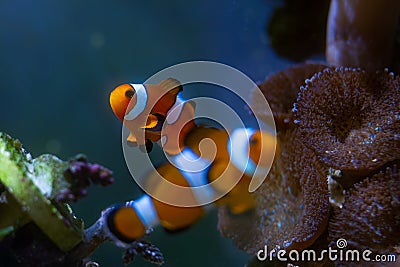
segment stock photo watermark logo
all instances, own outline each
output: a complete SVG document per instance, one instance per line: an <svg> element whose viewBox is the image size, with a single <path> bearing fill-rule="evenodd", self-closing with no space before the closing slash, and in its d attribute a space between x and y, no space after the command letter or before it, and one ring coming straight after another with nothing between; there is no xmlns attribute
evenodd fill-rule
<svg viewBox="0 0 400 267"><path fill-rule="evenodd" d="M276 144L276 134L274 120L269 105L264 96L255 83L247 76L235 68L220 63L204 61L195 61L175 65L162 70L152 76L142 84L131 84L136 92L129 105L124 118L124 126L122 132L122 141L125 160L131 175L139 186L150 196L166 204L183 207L191 207L207 205L226 195L240 180L245 175L250 175L251 179L248 191L253 192L263 183L273 162ZM239 171L234 175L224 175L225 171L217 179L207 183L201 182L202 178L213 163L217 145L207 138L199 143L200 156L196 156L185 148L179 152L180 134L195 119L208 119L221 126L229 133L227 148L229 155L229 160ZM179 94L174 104L168 112L166 117L161 119L162 127L157 126L157 118L161 116L153 111L164 108L159 104L168 101L169 94L175 94L178 87L180 91L186 85L194 83L211 84L222 87L239 97L249 108L253 115L250 96L265 102L265 111L272 116L260 118L254 116L257 123L256 129L248 129L238 113L230 104L211 97L198 97L185 100ZM151 136L154 132L146 131L150 126L160 132L158 142L170 164L176 167L187 179L191 180L190 187L178 185L169 181L157 172L148 154L143 152L129 144L129 140L134 140L142 145L146 144L147 135ZM260 156L262 163L256 164L250 159L248 138L256 130L265 131L274 136L273 149L267 153L262 152ZM157 86L157 94L148 91ZM224 184L223 190L215 190L220 184ZM238 148L247 153L238 153ZM174 151L171 155L168 151Z"/></svg>
<svg viewBox="0 0 400 267"><path fill-rule="evenodd" d="M273 261L275 257L279 261L285 262L289 261L294 262L318 262L327 259L331 261L350 262L396 262L396 254L374 254L374 252L368 249L360 250L346 248L348 244L346 239L341 238L336 241L336 249L329 246L328 248L321 251L317 251L310 249L306 249L301 251L293 250L288 251L281 249L273 249L269 251L267 246L257 252L257 259L260 261Z"/></svg>

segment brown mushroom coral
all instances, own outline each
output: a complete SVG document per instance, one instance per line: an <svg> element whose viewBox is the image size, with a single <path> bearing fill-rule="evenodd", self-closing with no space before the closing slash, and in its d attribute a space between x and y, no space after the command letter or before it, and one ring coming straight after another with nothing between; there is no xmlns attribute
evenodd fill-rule
<svg viewBox="0 0 400 267"><path fill-rule="evenodd" d="M247 216L233 216L225 209L219 210L219 229L223 235L230 237L238 247L253 255L265 245L270 249L278 248L293 249L304 249L314 242L319 235L325 230L329 212L328 205L328 191L326 179L326 174L313 153L300 142L298 131L288 131L287 133L278 135L279 141L282 145L280 151L266 181L254 194L257 201L257 208Z"/></svg>
<svg viewBox="0 0 400 267"><path fill-rule="evenodd" d="M329 213L328 188L326 179L327 171L318 160L314 152L302 144L299 132L293 129L293 119L292 108L301 84L315 73L323 70L327 66L320 64L305 63L294 66L270 76L259 87L269 102L277 125L280 151L265 182L254 194L258 205L255 210L243 216L231 215L227 209L219 209L219 229L223 235L231 238L237 246L251 254L255 254L266 245L270 248L303 249L311 245L326 228ZM258 117L267 116L264 106L254 97L252 107Z"/></svg>
<svg viewBox="0 0 400 267"><path fill-rule="evenodd" d="M268 76L266 80L258 85L268 102L273 113L278 132L279 131L287 127L292 121L292 114L291 110L294 102L296 100L300 85L302 85L306 79L310 77L314 74L326 68L326 65L315 63L303 63L287 68L286 70L278 72ZM261 101L257 98L258 94L254 94L252 107L255 113L255 115L262 119L269 120L270 115L265 108L265 102Z"/></svg>
<svg viewBox="0 0 400 267"><path fill-rule="evenodd" d="M329 226L329 235L330 239L333 243L342 238L347 239L347 245L346 249L356 249L360 251L368 249L375 253L386 253L391 254L395 252L395 247L400 245L400 174L397 165L394 164L355 185L347 194L343 209L336 208L332 219Z"/></svg>
<svg viewBox="0 0 400 267"><path fill-rule="evenodd" d="M357 171L362 175L400 157L400 78L386 71L373 73L368 73L359 69L338 68L336 69L327 69L315 75L306 82L306 86L301 88L294 112L297 124L302 135L301 141L314 151L327 166L340 170Z"/></svg>
<svg viewBox="0 0 400 267"><path fill-rule="evenodd" d="M269 101L275 116L281 119L294 117L296 123L288 127L278 129L279 152L265 182L254 194L257 202L255 210L245 216L234 216L225 209L219 210L219 229L223 235L230 237L237 246L251 254L255 254L267 244L269 251L275 248L302 250L311 246L321 249L316 243L317 239L326 245L327 237L321 234L325 231L329 215L329 198L334 193L328 187L327 177L331 177L347 190L343 191L345 202L342 209L337 208L328 232L331 242L342 236L348 237L355 244L369 246L369 242L375 242L370 248L388 252L399 246L400 218L396 211L400 203L399 176L396 166L400 158L400 78L387 71L371 73L359 69L337 68L327 68L306 80L306 85L301 87L293 110L289 109L291 98L296 94L296 90L288 85L290 81L283 73L271 77L287 85L278 90L267 90L269 81L260 86ZM262 115L262 109L256 105L256 115ZM351 230L348 235L343 234L347 228Z"/></svg>
<svg viewBox="0 0 400 267"><path fill-rule="evenodd" d="M254 194L257 201L256 209L245 216L234 216L225 209L219 210L219 229L223 235L230 237L237 246L251 254L255 254L267 244L269 251L275 248L300 250L307 248L326 249L328 240L333 246L338 238L346 238L350 248L371 249L375 253L400 253L400 176L397 168L400 158L400 78L387 71L371 72L390 64L393 45L394 31L400 8L400 2L392 0L378 2L371 0L362 1L346 0L342 1L332 0L328 30L327 59L330 64L362 67L368 70L344 68L326 68L322 65L299 65L273 75L259 86L269 103L276 122L280 151L265 182ZM254 98L252 108L260 119L268 115L258 99ZM343 197L335 209L333 216L329 216L329 201L336 193ZM394 8L385 13L379 10L389 10L390 6ZM330 217L330 228L325 227ZM382 20L370 19L385 16ZM307 84L300 87L305 79ZM331 186L337 185L336 192ZM327 178L331 180L329 189ZM389 25L382 29L381 25Z"/></svg>

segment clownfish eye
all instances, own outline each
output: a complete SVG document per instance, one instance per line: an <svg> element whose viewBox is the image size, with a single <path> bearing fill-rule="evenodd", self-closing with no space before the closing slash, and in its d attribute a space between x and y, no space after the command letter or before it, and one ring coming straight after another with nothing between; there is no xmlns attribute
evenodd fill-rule
<svg viewBox="0 0 400 267"><path fill-rule="evenodd" d="M259 141L259 140L256 136L252 136L249 141L250 145L257 145Z"/></svg>
<svg viewBox="0 0 400 267"><path fill-rule="evenodd" d="M125 96L130 99L131 98L136 94L136 91L133 89L129 89L125 91Z"/></svg>

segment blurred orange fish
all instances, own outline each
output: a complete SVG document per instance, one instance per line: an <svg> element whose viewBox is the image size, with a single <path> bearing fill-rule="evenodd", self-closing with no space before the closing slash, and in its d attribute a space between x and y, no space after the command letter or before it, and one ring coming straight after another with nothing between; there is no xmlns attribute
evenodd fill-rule
<svg viewBox="0 0 400 267"><path fill-rule="evenodd" d="M107 210L108 214L105 221L106 234L117 243L122 241L121 245L128 244L143 237L150 228L160 225L170 232L182 230L194 224L204 215L210 205L204 206L203 200L209 199L219 192L223 192L223 197L213 203L218 206L226 206L234 214L241 214L254 208L255 204L254 196L248 191L253 178L264 178L268 173L270 164L273 159L276 145L276 137L270 133L247 128L236 129L229 135L225 130L210 128L199 127L190 132L185 142L186 146L181 153L172 157L170 162L160 165L146 177L146 191L151 192L151 196L146 194L136 200L129 201L124 204L114 205ZM198 191L191 190L187 195L177 194L166 188L164 183L160 183L159 175L173 184L189 188L203 186L212 182L211 186ZM196 206L184 207L167 204L159 200L165 197L193 201L200 204ZM209 139L211 142L201 144L201 140ZM235 185L235 177L240 179ZM214 150L209 147L214 143Z"/></svg>

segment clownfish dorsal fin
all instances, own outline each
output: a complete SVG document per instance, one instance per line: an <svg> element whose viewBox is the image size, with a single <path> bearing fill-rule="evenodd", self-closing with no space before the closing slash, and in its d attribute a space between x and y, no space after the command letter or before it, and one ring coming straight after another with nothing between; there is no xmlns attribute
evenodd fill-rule
<svg viewBox="0 0 400 267"><path fill-rule="evenodd" d="M181 83L181 82L176 79L172 78L168 78L162 81L161 80L160 86L165 90L172 94L173 94L176 98L179 93L179 92L183 91L183 87Z"/></svg>
<svg viewBox="0 0 400 267"><path fill-rule="evenodd" d="M196 109L196 103L194 101L190 100L186 101L186 102L191 105L193 109Z"/></svg>

